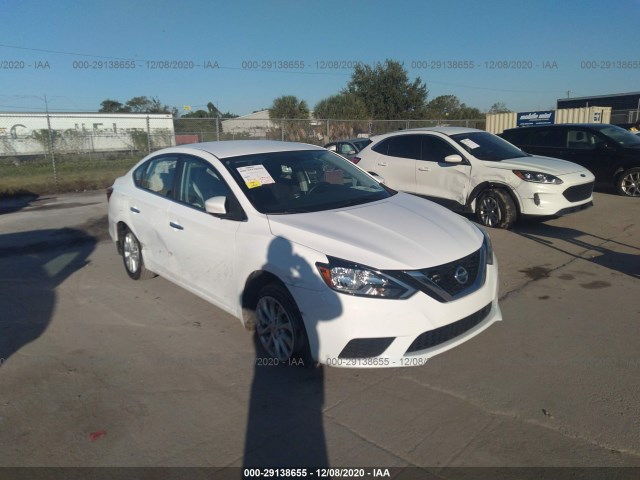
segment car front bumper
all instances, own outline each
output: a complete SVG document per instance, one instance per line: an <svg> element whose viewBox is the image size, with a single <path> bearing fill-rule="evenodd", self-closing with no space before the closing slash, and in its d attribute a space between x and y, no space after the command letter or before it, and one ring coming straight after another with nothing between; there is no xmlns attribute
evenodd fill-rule
<svg viewBox="0 0 640 480"><path fill-rule="evenodd" d="M564 183L559 185L551 184L541 184L530 182L522 182L515 190L519 198L521 214L527 216L560 216L579 211L592 206L593 202L592 192L594 183L593 177L587 183L583 177L573 178L575 174L563 176Z"/></svg>
<svg viewBox="0 0 640 480"><path fill-rule="evenodd" d="M359 368L419 366L425 364L427 359L462 344L502 318L501 310L498 304L498 282L497 265L494 258L494 265L487 265L486 282L477 290L461 298L448 302L440 302L419 291L407 299L399 300L352 296L338 293L328 288L320 292L289 286L290 290L301 312L306 328L313 356L319 362L330 366Z"/></svg>

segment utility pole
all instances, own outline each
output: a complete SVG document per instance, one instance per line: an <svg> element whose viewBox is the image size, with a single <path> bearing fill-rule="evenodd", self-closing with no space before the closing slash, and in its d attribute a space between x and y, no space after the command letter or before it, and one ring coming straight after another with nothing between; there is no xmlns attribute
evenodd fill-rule
<svg viewBox="0 0 640 480"><path fill-rule="evenodd" d="M53 136L51 126L50 117L48 109L48 103L46 93L44 96L47 124L48 129L49 147L49 152L51 157L53 174L55 186L57 191L59 186L57 174L56 163L54 154L53 141Z"/></svg>
<svg viewBox="0 0 640 480"><path fill-rule="evenodd" d="M567 99L571 98L570 97L570 90L568 90L566 91L567 95Z"/></svg>

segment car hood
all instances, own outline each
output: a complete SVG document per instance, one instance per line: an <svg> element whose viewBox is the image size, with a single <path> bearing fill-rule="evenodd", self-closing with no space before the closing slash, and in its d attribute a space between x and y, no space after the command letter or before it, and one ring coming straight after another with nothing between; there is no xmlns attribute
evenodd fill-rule
<svg viewBox="0 0 640 480"><path fill-rule="evenodd" d="M497 168L513 170L513 169L530 170L559 176L583 171L587 170L584 167L569 161L549 157L533 155L529 157L523 157L504 160L496 162L486 162L486 165L493 168Z"/></svg>
<svg viewBox="0 0 640 480"><path fill-rule="evenodd" d="M475 251L482 245L483 235L472 223L460 216L432 202L407 194L399 193L387 199L357 206L319 212L284 215L268 215L271 231L274 235L315 250L325 255L380 269L392 270L425 268L454 261Z"/></svg>

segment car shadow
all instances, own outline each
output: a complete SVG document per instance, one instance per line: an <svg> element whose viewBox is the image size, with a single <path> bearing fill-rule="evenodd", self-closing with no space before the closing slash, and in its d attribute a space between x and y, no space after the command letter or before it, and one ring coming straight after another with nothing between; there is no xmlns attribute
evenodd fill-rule
<svg viewBox="0 0 640 480"><path fill-rule="evenodd" d="M67 228L0 234L0 362L4 363L23 347L39 338L49 326L56 302L56 288L76 271L88 263L88 258L94 249L97 241L95 237L81 230Z"/></svg>
<svg viewBox="0 0 640 480"><path fill-rule="evenodd" d="M523 222L515 225L512 231L523 237L555 250L590 262L635 278L640 278L640 248L614 240L597 235L571 228L556 226L544 223ZM556 240L584 249L580 254L573 253ZM625 249L630 250L634 253L617 252L606 245L616 245ZM596 255L588 256L582 255L587 251L596 252Z"/></svg>
<svg viewBox="0 0 640 480"><path fill-rule="evenodd" d="M38 199L40 196L29 191L21 191L8 197L0 197L0 215L16 212L30 205L34 201Z"/></svg>
<svg viewBox="0 0 640 480"><path fill-rule="evenodd" d="M329 465L323 419L324 393L324 368L302 363L302 359L289 362L280 362L267 356L255 331L254 342L256 354L250 397L243 464L244 468L321 468ZM267 261L262 270L274 272L280 270L285 278L315 278L321 281L306 260L293 252L292 243L278 236L270 244ZM325 307L321 314L314 312L315 321L330 321L341 315L342 309L338 295L324 288ZM317 324L306 320L306 327L309 337L316 337Z"/></svg>

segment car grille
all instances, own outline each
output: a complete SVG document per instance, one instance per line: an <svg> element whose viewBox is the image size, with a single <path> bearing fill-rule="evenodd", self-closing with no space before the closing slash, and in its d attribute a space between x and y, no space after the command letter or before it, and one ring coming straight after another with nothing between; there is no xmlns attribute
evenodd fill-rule
<svg viewBox="0 0 640 480"><path fill-rule="evenodd" d="M411 277L417 284L416 286L422 291L442 302L446 302L473 292L479 288L484 282L486 261L484 247L469 255L460 259L434 267L413 271L405 271L404 273Z"/></svg>
<svg viewBox="0 0 640 480"><path fill-rule="evenodd" d="M580 201L585 200L591 197L594 185L593 182L585 184L573 186L568 188L563 192L563 196L570 202L576 202Z"/></svg>
<svg viewBox="0 0 640 480"><path fill-rule="evenodd" d="M406 353L410 353L434 347L459 336L471 329L483 321L487 316L491 309L491 302L484 308L462 319L448 325L432 330L423 333L416 338L408 349Z"/></svg>

